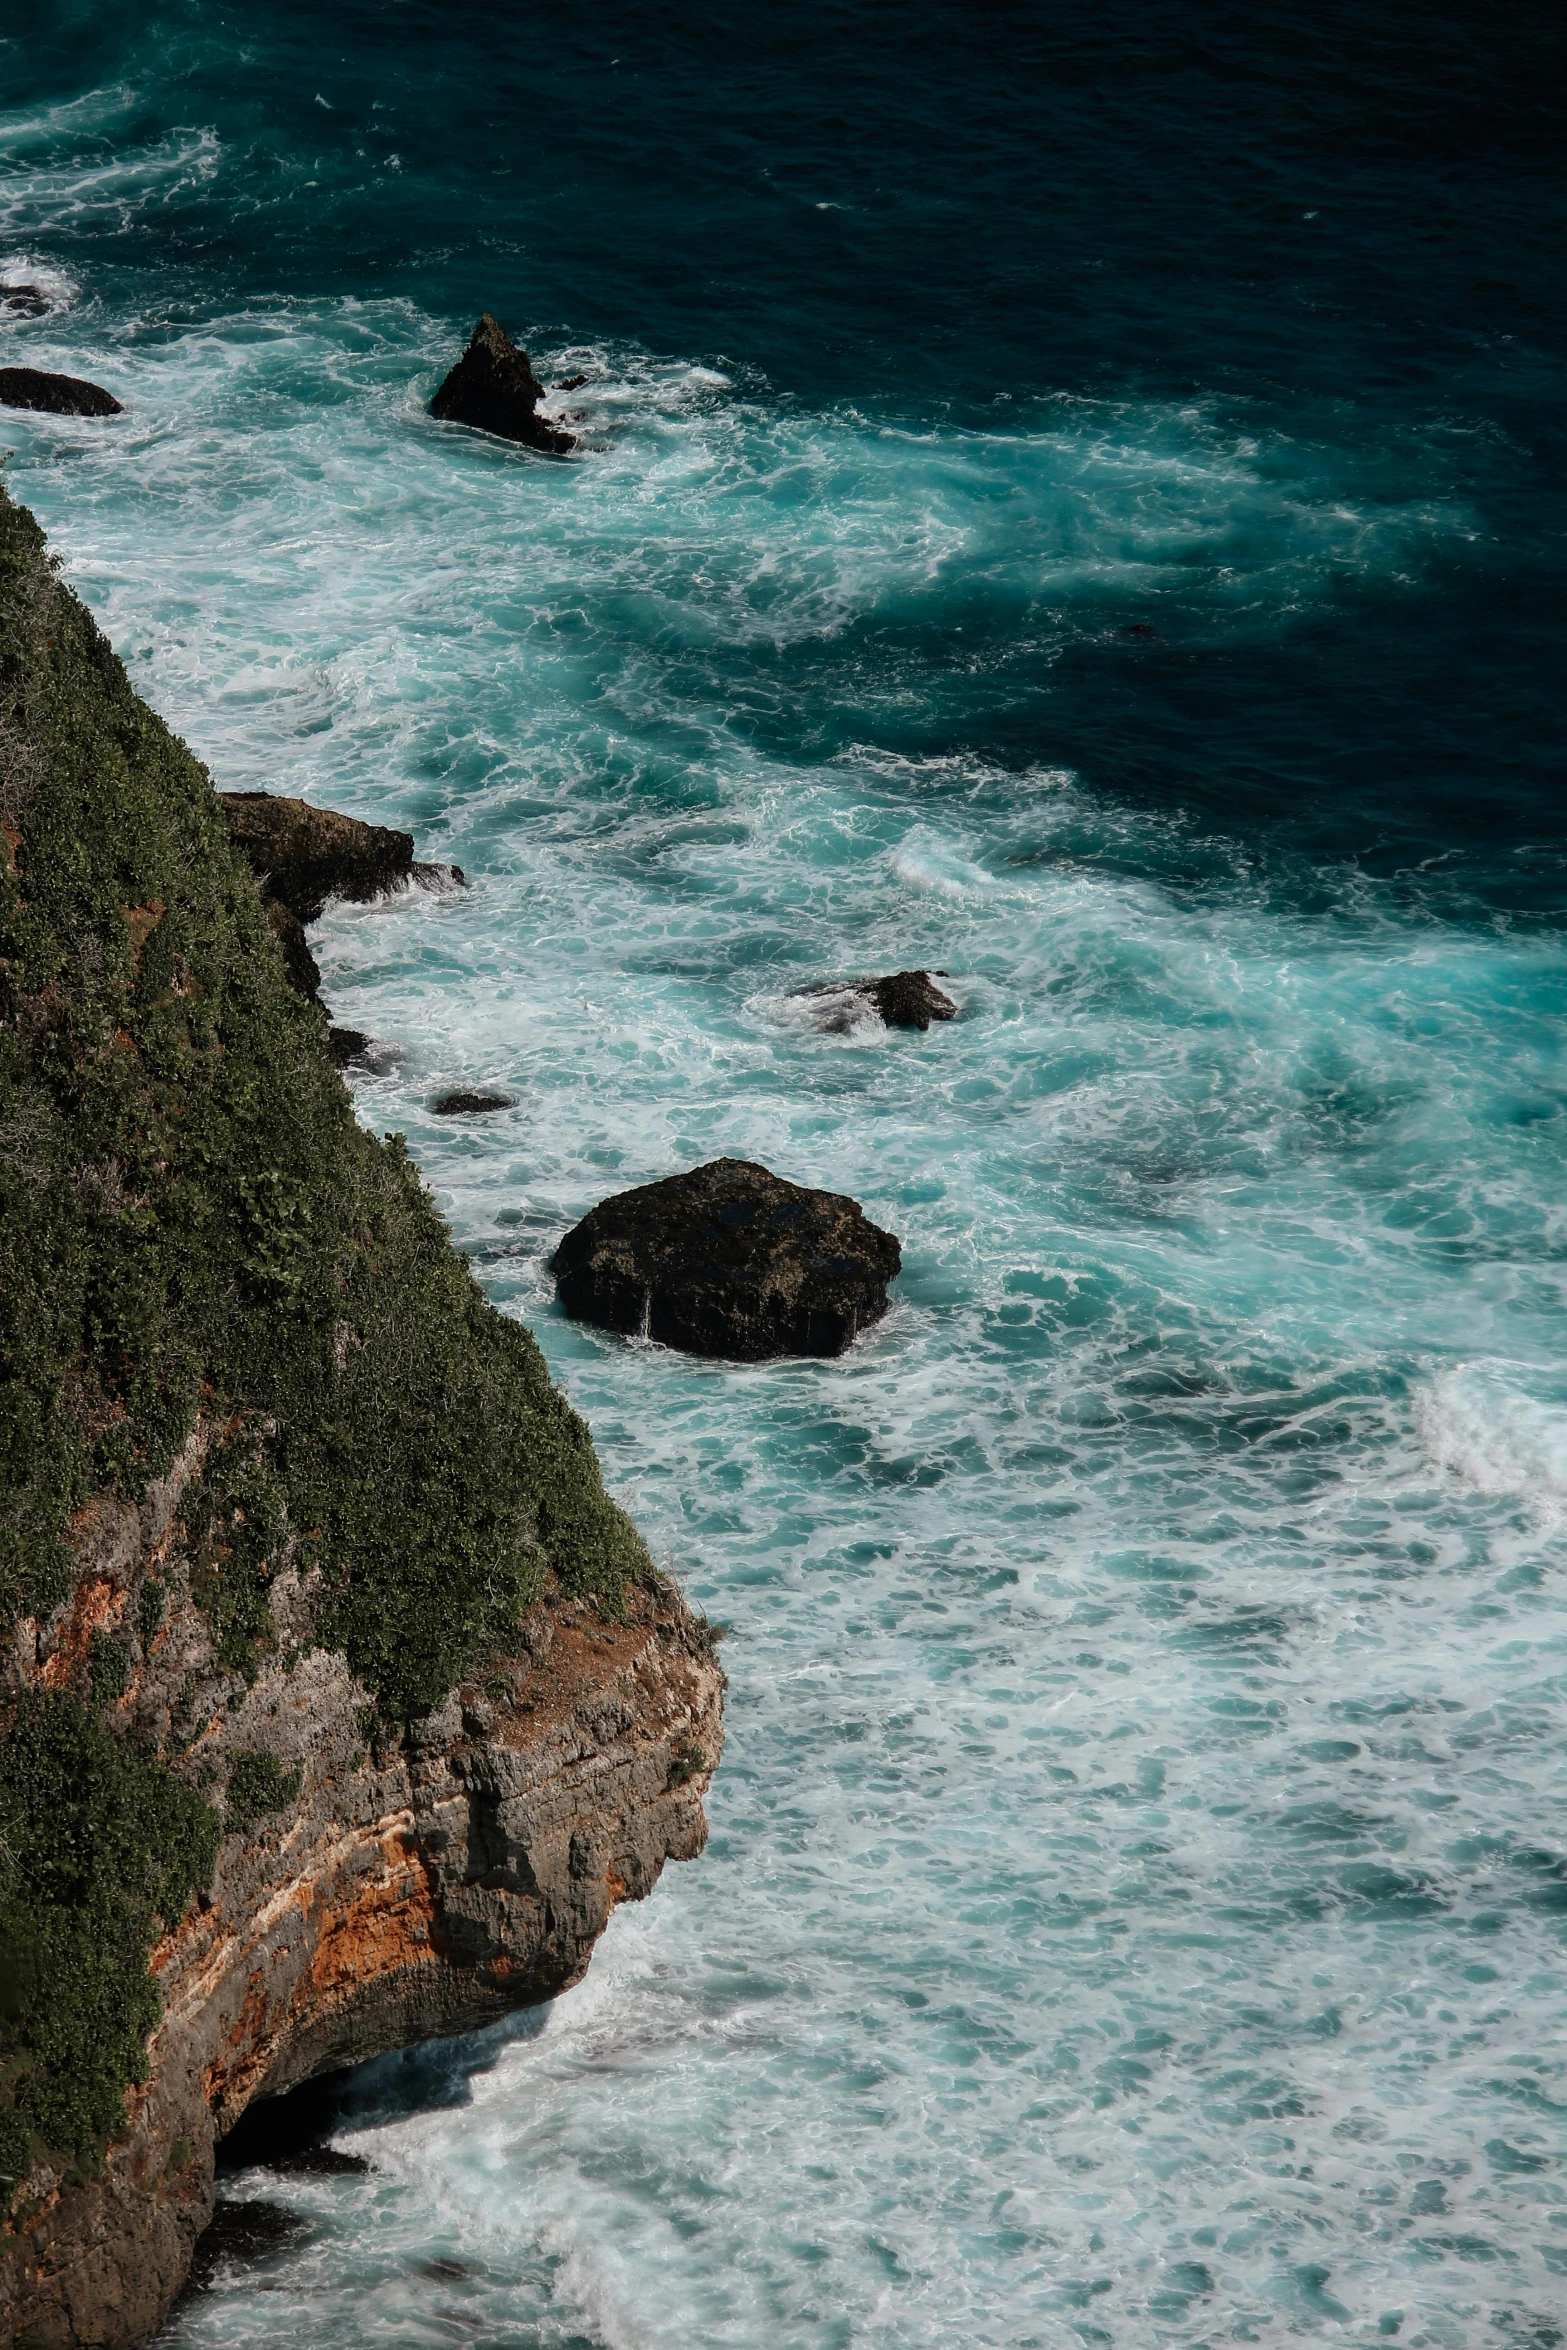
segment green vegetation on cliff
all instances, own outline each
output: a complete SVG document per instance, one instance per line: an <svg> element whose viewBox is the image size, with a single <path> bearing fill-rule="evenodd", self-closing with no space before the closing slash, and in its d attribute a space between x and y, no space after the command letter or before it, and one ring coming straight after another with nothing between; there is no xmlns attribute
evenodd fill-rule
<svg viewBox="0 0 1567 2350"><path fill-rule="evenodd" d="M82 2165L123 2125L123 2085L142 2076L146 2036L158 2019L158 1998L146 1963L159 1918L178 1918L210 1876L220 1828L214 1809L157 1762L132 1756L93 1713L67 1692L45 1691L24 1697L0 1749L0 2056L10 2100L0 2104L0 2210L30 2166L35 2143Z"/></svg>
<svg viewBox="0 0 1567 2350"><path fill-rule="evenodd" d="M181 1506L181 1541L222 1662L249 1675L272 1634L267 1588L282 1556L316 1581L316 1639L345 1651L388 1720L428 1710L485 1649L508 1646L545 1573L610 1608L649 1561L632 1527L604 1494L586 1428L552 1387L533 1338L485 1303L397 1139L367 1135L327 1054L324 1016L290 987L252 877L234 851L205 771L143 702L86 610L55 576L34 518L0 492L0 1617L46 1619L70 1591L73 1523L97 1495L137 1498L178 1461L199 1420L212 1438ZM77 1899L32 1846L32 1862L0 1856L0 1961L0 2113L11 2086L72 2076L71 2148L110 2127L128 2065L119 2039L66 2038L49 1971L28 1967L27 1903ZM98 1641L83 1658L76 1718L95 1725L123 1686L130 1651ZM40 1717L22 1706L0 1750L0 1785L25 1803ZM124 1890L150 1914L182 1909L197 1863ZM95 1726L78 1741L84 1772L100 1771L104 1732ZM15 2092L43 2129L51 2090ZM101 1774L100 1823L120 1801Z"/></svg>

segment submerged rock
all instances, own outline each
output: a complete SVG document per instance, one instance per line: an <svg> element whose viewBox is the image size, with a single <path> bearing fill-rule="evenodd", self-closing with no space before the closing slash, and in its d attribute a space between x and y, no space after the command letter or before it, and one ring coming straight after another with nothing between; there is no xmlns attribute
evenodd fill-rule
<svg viewBox="0 0 1567 2350"><path fill-rule="evenodd" d="M794 1184L753 1163L725 1157L678 1176L616 1195L595 1208L562 1240L551 1262L562 1306L575 1317L699 1354L751 1361L786 1355L836 1356L887 1310L887 1285L901 1267L898 1239L870 1222L853 1198Z"/></svg>
<svg viewBox="0 0 1567 2350"><path fill-rule="evenodd" d="M42 288L29 284L7 284L0 287L0 313L13 317L39 317L47 314L54 305Z"/></svg>
<svg viewBox="0 0 1567 2350"><path fill-rule="evenodd" d="M187 2294L205 2291L225 2270L253 2268L273 2256L293 2248L309 2233L307 2220L277 2203L261 2199L219 2200L208 2225L197 2241L186 2285Z"/></svg>
<svg viewBox="0 0 1567 2350"><path fill-rule="evenodd" d="M565 455L575 447L574 437L536 414L544 389L534 374L526 352L512 342L491 313L483 313L462 358L448 374L430 402L430 413L438 419L465 424L545 453Z"/></svg>
<svg viewBox="0 0 1567 2350"><path fill-rule="evenodd" d="M69 416L101 417L123 413L122 404L106 390L86 380L24 367L0 367L0 404L19 409ZM39 314L24 310L23 315ZM29 293L35 289L20 289Z"/></svg>
<svg viewBox="0 0 1567 2350"><path fill-rule="evenodd" d="M513 1106L512 1097L481 1091L457 1090L438 1097L431 1105L432 1113L439 1116L450 1116L487 1113Z"/></svg>

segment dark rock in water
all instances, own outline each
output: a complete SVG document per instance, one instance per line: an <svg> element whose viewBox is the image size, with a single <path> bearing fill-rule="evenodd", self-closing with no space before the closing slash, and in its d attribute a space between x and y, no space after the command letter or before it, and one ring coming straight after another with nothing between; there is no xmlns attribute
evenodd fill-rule
<svg viewBox="0 0 1567 2350"><path fill-rule="evenodd" d="M559 379L555 388L561 391L569 391L577 389L586 384L590 380L586 373L577 373L567 377Z"/></svg>
<svg viewBox="0 0 1567 2350"><path fill-rule="evenodd" d="M574 438L535 413L544 388L534 375L526 352L515 346L490 312L482 314L463 357L449 373L430 402L430 413L439 419L468 425L546 453L564 455L575 446Z"/></svg>
<svg viewBox="0 0 1567 2350"><path fill-rule="evenodd" d="M328 1051L335 1065L343 1069L367 1053L371 1043L370 1037L364 1033L349 1028L332 1025L328 1031Z"/></svg>
<svg viewBox="0 0 1567 2350"><path fill-rule="evenodd" d="M861 991L870 997L886 1026L912 1027L925 1032L933 1021L947 1021L956 1017L958 1007L934 982L930 972L916 968L861 983Z"/></svg>
<svg viewBox="0 0 1567 2350"><path fill-rule="evenodd" d="M0 367L0 404L25 410L70 416L101 417L123 413L122 404L103 388L82 379L23 367Z"/></svg>
<svg viewBox="0 0 1567 2350"><path fill-rule="evenodd" d="M0 312L13 317L39 317L47 314L53 306L47 295L39 286L8 284L0 287Z"/></svg>
<svg viewBox="0 0 1567 2350"><path fill-rule="evenodd" d="M229 2267L248 2268L295 2245L308 2230L308 2221L280 2205L262 2200L218 2201L209 2224L197 2241L185 2291L198 2292L209 2286L217 2274Z"/></svg>
<svg viewBox="0 0 1567 2350"><path fill-rule="evenodd" d="M472 2273L471 2269L464 2263L447 2258L434 2258L421 2264L420 2274L429 2280L442 2282L457 2281L468 2278Z"/></svg>
<svg viewBox="0 0 1567 2350"><path fill-rule="evenodd" d="M911 970L875 978L809 989L802 992L822 1000L821 1026L830 1032L847 1033L859 1024L866 1006L873 1008L887 1027L913 1027L925 1032L933 1021L946 1021L957 1017L957 1004L935 985L931 974L923 970Z"/></svg>
<svg viewBox="0 0 1567 2350"><path fill-rule="evenodd" d="M902 1263L898 1239L869 1222L853 1198L795 1185L754 1163L725 1158L678 1176L616 1195L590 1212L561 1242L551 1262L563 1308L572 1316L699 1354L753 1361L783 1355L837 1355L887 1310L887 1285Z"/></svg>
<svg viewBox="0 0 1567 2350"><path fill-rule="evenodd" d="M437 1098L431 1105L433 1114L443 1116L486 1113L514 1106L511 1097L488 1092L457 1090Z"/></svg>
<svg viewBox="0 0 1567 2350"><path fill-rule="evenodd" d="M366 903L414 879L414 836L398 830L372 825L298 799L258 792L220 792L217 797L227 819L231 838L247 859L268 897L286 907L302 925L316 921L333 897Z"/></svg>

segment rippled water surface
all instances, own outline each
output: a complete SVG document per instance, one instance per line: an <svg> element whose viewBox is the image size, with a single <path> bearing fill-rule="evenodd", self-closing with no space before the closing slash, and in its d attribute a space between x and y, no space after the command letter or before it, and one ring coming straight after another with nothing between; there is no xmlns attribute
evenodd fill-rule
<svg viewBox="0 0 1567 2350"><path fill-rule="evenodd" d="M378 1039L359 1112L407 1136L491 1295L532 1323L651 1543L731 1632L729 1734L706 1857L614 1921L581 1989L506 2031L367 2069L343 2109L366 2178L237 2180L308 2218L303 2241L185 2305L179 2350L445 2344L639 2350L1263 2343L1556 2344L1567 2331L1567 1842L1562 1835L1567 1429L1561 621L1560 30L1543 10L1490 27L1406 12L803 8L758 21L607 7L587 22L419 6L221 9L58 9L0 46L0 277L51 291L49 317L0 326L1 358L93 374L127 403L108 426L6 414L9 469L145 692L229 785L279 788L410 828L472 888L331 914L316 941L334 1016ZM905 1245L893 1312L840 1362L726 1368L566 1325L543 1266L559 1232L604 1193L726 1151L856 1195ZM526 338L546 381L581 372L582 458L550 465L429 422L422 407L483 302ZM915 962L945 969L961 1018L928 1034L817 1030L800 988ZM515 1097L488 1120L434 1119L429 1102L456 1083Z"/></svg>

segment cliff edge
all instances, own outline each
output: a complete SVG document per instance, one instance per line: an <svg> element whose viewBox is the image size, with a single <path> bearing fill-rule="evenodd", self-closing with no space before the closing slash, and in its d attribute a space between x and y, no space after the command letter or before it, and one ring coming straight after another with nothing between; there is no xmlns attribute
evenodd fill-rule
<svg viewBox="0 0 1567 2350"><path fill-rule="evenodd" d="M328 1053L325 1014L297 990L204 770L136 695L86 610L58 581L33 518L0 493L0 2212L0 2338L32 2345L128 2345L147 2339L178 2289L212 2207L213 2147L252 2099L395 2045L488 2022L577 1980L614 1902L647 1893L664 1862L701 1850L703 1796L721 1745L722 1680L710 1642L602 1487L587 1430L554 1388L530 1334L488 1307L396 1138L364 1133Z"/></svg>

